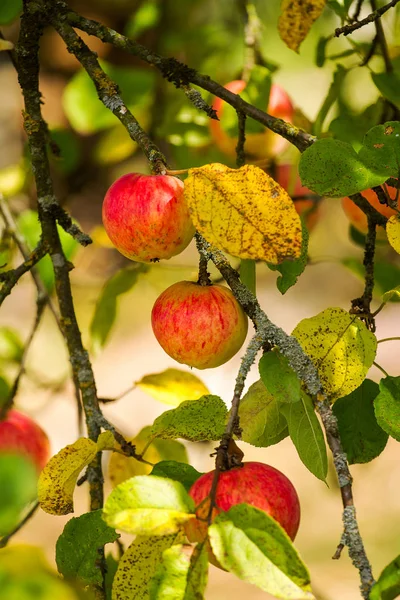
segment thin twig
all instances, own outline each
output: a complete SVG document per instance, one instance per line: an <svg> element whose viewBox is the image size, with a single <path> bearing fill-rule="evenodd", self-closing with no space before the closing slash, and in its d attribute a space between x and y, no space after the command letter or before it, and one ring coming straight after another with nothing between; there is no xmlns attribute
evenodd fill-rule
<svg viewBox="0 0 400 600"><path fill-rule="evenodd" d="M31 508L25 516L10 533L0 539L0 548L4 548L8 543L13 536L33 517L39 506L38 501L35 501Z"/></svg>
<svg viewBox="0 0 400 600"><path fill-rule="evenodd" d="M339 37L342 34L346 36L363 27L368 24L373 22L377 20L391 8L395 6L400 0L392 0L388 4L373 12L365 18L350 25L346 25L342 27L335 30L335 37Z"/></svg>
<svg viewBox="0 0 400 600"><path fill-rule="evenodd" d="M393 66L390 58L389 51L386 39L381 20L380 17L374 21L375 23L376 33L382 53L385 65L386 72L389 73L393 71ZM377 5L376 0L370 0L372 10L377 13Z"/></svg>
<svg viewBox="0 0 400 600"><path fill-rule="evenodd" d="M41 240L38 245L32 253L28 256L26 260L17 267L8 271L6 271L0 274L0 280L3 284L0 290L0 306L1 306L6 297L9 295L14 287L25 273L32 271L32 269L47 253L46 245Z"/></svg>
<svg viewBox="0 0 400 600"><path fill-rule="evenodd" d="M244 165L246 161L245 156L245 147L246 135L245 131L246 125L246 114L239 110L237 111L238 125L238 141L236 147L236 164L238 168Z"/></svg>
<svg viewBox="0 0 400 600"><path fill-rule="evenodd" d="M400 341L400 337L391 337L387 338L384 338L377 341L378 344L381 343L389 341Z"/></svg>
<svg viewBox="0 0 400 600"><path fill-rule="evenodd" d="M377 362L376 362L374 360L373 365L381 371L385 376L385 377L389 377L389 375L385 370L384 368L380 366Z"/></svg>
<svg viewBox="0 0 400 600"><path fill-rule="evenodd" d="M351 19L352 22L357 21L358 21L360 14L361 10L364 0L357 0L357 2L355 10Z"/></svg>
<svg viewBox="0 0 400 600"><path fill-rule="evenodd" d="M368 224L368 230L365 242L365 246L363 263L365 270L365 277L364 275L365 285L363 295L359 298L352 300L352 307L350 312L359 315L361 319L365 321L367 327L374 333L376 329L374 316L371 312L371 304L373 296L374 284L374 264L376 244L376 228L377 226L373 216L369 215L367 216Z"/></svg>

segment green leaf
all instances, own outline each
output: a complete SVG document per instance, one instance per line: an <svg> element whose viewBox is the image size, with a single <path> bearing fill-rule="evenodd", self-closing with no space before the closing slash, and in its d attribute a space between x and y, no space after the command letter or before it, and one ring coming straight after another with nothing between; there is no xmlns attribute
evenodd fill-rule
<svg viewBox="0 0 400 600"><path fill-rule="evenodd" d="M321 36L318 41L316 51L316 55L315 59L316 65L317 67L321 68L324 66L326 59L326 54L327 46L328 42L332 39L331 36L327 37Z"/></svg>
<svg viewBox="0 0 400 600"><path fill-rule="evenodd" d="M387 72L379 73L375 73L371 72L371 77L374 83L384 98L388 100L398 108L400 108L400 79L399 74L395 72L385 73Z"/></svg>
<svg viewBox="0 0 400 600"><path fill-rule="evenodd" d="M161 15L161 7L157 0L148 0L147 2L138 7L138 8L129 19L125 29L125 36L132 38L136 38L147 30L156 26Z"/></svg>
<svg viewBox="0 0 400 600"><path fill-rule="evenodd" d="M240 425L242 429L241 439L246 442L258 447L267 447L278 443L288 435L288 432L286 420L280 412L277 400L269 393L261 380L260 380L251 385L249 389L242 399L239 408Z"/></svg>
<svg viewBox="0 0 400 600"><path fill-rule="evenodd" d="M361 386L348 395L337 400L333 406L333 411L338 420L339 431L344 451L350 464L363 463L369 462L381 454L385 447L388 439L388 434L380 428L377 422L374 411L374 400L379 392L379 386L373 381L365 379Z"/></svg>
<svg viewBox="0 0 400 600"><path fill-rule="evenodd" d="M240 278L243 284L255 295L256 293L256 264L255 260L249 259L241 259L240 264L239 270Z"/></svg>
<svg viewBox="0 0 400 600"><path fill-rule="evenodd" d="M350 144L329 138L324 138L317 141L304 152L302 153L299 165L299 172L302 184L321 196L334 197L344 197L384 183L391 176L397 176L393 171L380 165L365 164Z"/></svg>
<svg viewBox="0 0 400 600"><path fill-rule="evenodd" d="M4 377L0 376L0 407L1 407L5 404L9 397L10 391L10 386L8 382Z"/></svg>
<svg viewBox="0 0 400 600"><path fill-rule="evenodd" d="M30 251L34 250L39 241L41 233L41 227L39 223L37 211L25 210L17 217L17 225L26 241ZM36 268L48 292L51 292L54 287L54 274L51 260L49 256L46 256L37 263ZM59 226L57 226L58 231L64 252L67 260L72 261L80 244Z"/></svg>
<svg viewBox="0 0 400 600"><path fill-rule="evenodd" d="M196 599L201 600L204 596L204 591L207 583L208 565L208 555L204 544L194 548L191 556L186 552L190 547L186 547L182 545L174 545L163 552L162 559L156 570L155 574L150 582L149 591L151 600L192 600Z"/></svg>
<svg viewBox="0 0 400 600"><path fill-rule="evenodd" d="M203 473L198 472L195 468L188 464L177 462L173 460L165 460L155 464L150 474L160 477L164 477L181 483L188 492L193 484Z"/></svg>
<svg viewBox="0 0 400 600"><path fill-rule="evenodd" d="M384 108L383 100L378 101L368 107L362 112L357 114L343 107L338 117L333 120L329 126L329 131L334 134L335 138L351 144L357 152L362 147L365 134L370 128L380 123L383 114Z"/></svg>
<svg viewBox="0 0 400 600"><path fill-rule="evenodd" d="M379 387L380 391L374 402L375 414L379 426L392 437L398 441L400 441L400 377L393 377L389 376L380 380Z"/></svg>
<svg viewBox="0 0 400 600"><path fill-rule="evenodd" d="M168 548L176 544L181 542L181 534L174 534L156 537L142 536L138 536L125 552L119 562L118 568L114 578L112 593L112 600L150 600L149 589L149 583L155 572L158 565L161 561L163 552Z"/></svg>
<svg viewBox="0 0 400 600"><path fill-rule="evenodd" d="M391 263L377 260L374 264L374 295L378 297L383 296L385 302L400 302L400 299L395 291L396 286L400 280L400 271L399 267ZM365 268L361 261L354 257L349 257L341 260L341 263L362 281L365 279ZM365 243L361 245L364 247Z"/></svg>
<svg viewBox="0 0 400 600"><path fill-rule="evenodd" d="M161 437L165 439L171 439L182 438L191 441L200 441L219 440L222 436L224 432L227 413L226 405L220 397L213 395L206 395L197 400L192 400L183 402L176 408L165 412L156 419L152 427L152 435L155 437Z"/></svg>
<svg viewBox="0 0 400 600"><path fill-rule="evenodd" d="M386 303L392 301L400 301L400 286L397 286L397 287L388 291L383 294L382 298L382 302Z"/></svg>
<svg viewBox="0 0 400 600"><path fill-rule="evenodd" d="M373 587L369 596L370 600L394 600L400 596L400 554L391 563L385 567L376 583Z"/></svg>
<svg viewBox="0 0 400 600"><path fill-rule="evenodd" d="M288 403L300 401L301 383L297 376L289 364L288 359L278 352L271 351L264 354L259 363L259 372L263 383L272 396L279 402Z"/></svg>
<svg viewBox="0 0 400 600"><path fill-rule="evenodd" d="M253 584L277 598L288 600L314 600L311 590L309 574L286 533L275 520L264 512L246 504L241 504L233 507L228 511L218 515L213 523L209 528L209 537L213 552L220 564L227 570L243 580Z"/></svg>
<svg viewBox="0 0 400 600"><path fill-rule="evenodd" d="M105 582L106 600L112 600L112 588L115 575L116 574L119 562L110 552L106 557L106 567Z"/></svg>
<svg viewBox="0 0 400 600"><path fill-rule="evenodd" d="M24 345L19 334L15 329L10 327L5 326L0 328L0 361L9 362L7 361L19 363L22 357L24 349Z"/></svg>
<svg viewBox="0 0 400 600"><path fill-rule="evenodd" d="M310 357L317 369L324 389L331 400L347 395L359 386L364 379L375 358L377 344L376 337L369 331L361 320L341 308L328 308L315 316L301 321L294 330L292 335L297 338L306 354Z"/></svg>
<svg viewBox="0 0 400 600"><path fill-rule="evenodd" d="M7 25L14 21L19 15L23 9L23 5L22 0L2 0L0 6L0 25Z"/></svg>
<svg viewBox="0 0 400 600"><path fill-rule="evenodd" d="M80 69L70 80L64 89L63 98L63 105L66 116L74 129L82 134L92 134L115 125L118 121L114 114L102 104L98 97L94 84L84 69ZM155 74L151 71L139 68L114 66L102 61L101 65L104 70L118 85L127 107L136 115L147 106L154 86Z"/></svg>
<svg viewBox="0 0 400 600"><path fill-rule="evenodd" d="M92 584L102 584L102 575L99 566L99 551L107 544L116 541L119 537L115 530L107 525L102 518L102 510L98 510L84 514L68 521L56 544L56 561L58 570L65 578L78 579L85 585Z"/></svg>
<svg viewBox="0 0 400 600"><path fill-rule="evenodd" d="M296 448L300 459L309 471L322 481L326 479L328 468L327 454L325 441L321 426L315 413L313 403L310 397L302 391L300 402L280 405L280 409L287 421L290 436Z"/></svg>
<svg viewBox="0 0 400 600"><path fill-rule="evenodd" d="M205 395L209 394L209 390L201 380L195 375L187 371L173 368L170 368L160 373L146 375L139 381L135 382L136 386L145 391L151 396L159 401L176 407L182 402L186 400L196 400Z"/></svg>
<svg viewBox="0 0 400 600"><path fill-rule="evenodd" d="M390 121L382 125L378 125L369 130L364 137L363 145L359 152L359 156L363 163L372 170L381 172L387 174L387 178L392 177L398 178L400 174L400 122L394 121Z"/></svg>
<svg viewBox="0 0 400 600"><path fill-rule="evenodd" d="M117 310L117 300L119 296L130 291L137 281L140 274L147 272L148 266L143 264L135 263L134 265L121 269L108 280L103 289L97 302L90 326L90 331L92 343L94 351L98 351L105 345L115 321Z"/></svg>
<svg viewBox="0 0 400 600"><path fill-rule="evenodd" d="M21 517L22 512L36 498L37 472L33 463L23 456L4 453L3 450L0 456L0 536L8 534L17 524Z"/></svg>
<svg viewBox="0 0 400 600"><path fill-rule="evenodd" d="M296 284L299 276L304 272L308 261L308 251L309 233L303 218L301 218L302 230L302 249L299 258L292 260L283 260L280 264L274 265L268 262L267 265L272 271L277 271L282 274L277 279L276 284L278 289L282 295L286 293L288 289Z"/></svg>
<svg viewBox="0 0 400 600"><path fill-rule="evenodd" d="M331 108L338 98L340 94L346 76L349 71L340 64L338 64L334 73L332 82L316 118L313 132L316 136L320 136L323 130L323 125Z"/></svg>
<svg viewBox="0 0 400 600"><path fill-rule="evenodd" d="M193 502L181 483L160 477L152 476L137 476L123 482L112 491L105 504L103 511L103 517L109 526L117 528L129 533L141 535L167 535L178 532L182 525L193 516L194 508Z"/></svg>
<svg viewBox="0 0 400 600"><path fill-rule="evenodd" d="M76 135L70 129L57 128L50 131L51 140L56 144L60 152L59 156L53 158L55 164L61 172L68 175L72 173L77 167L81 158L81 150Z"/></svg>

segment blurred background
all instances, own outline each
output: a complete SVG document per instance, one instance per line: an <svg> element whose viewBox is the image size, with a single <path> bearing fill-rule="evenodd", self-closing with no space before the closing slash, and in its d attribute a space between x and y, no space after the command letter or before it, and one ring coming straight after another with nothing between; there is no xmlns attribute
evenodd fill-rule
<svg viewBox="0 0 400 600"><path fill-rule="evenodd" d="M107 280L131 263L112 248L101 225L101 205L106 190L117 177L128 172L148 172L147 162L118 121L98 101L94 87L55 32L48 30L42 40L40 85L43 98L43 113L55 142L50 159L58 198L85 231L91 233L95 243L84 249L65 239L66 249L76 268L71 273L78 320L92 358L100 397L115 398L145 375L176 366L156 342L150 326L150 312L155 299L169 285L183 279L197 279L197 254L193 243L181 255L151 267L132 288L118 298L116 319L106 339L93 326L93 316ZM335 102L327 113L323 132L345 132L357 146L361 134L358 128L366 109L379 106L379 92L370 78L370 68L380 71L382 60L378 53L366 67L355 69L366 44L375 34L371 25L349 39L331 40L323 68L316 65L317 43L341 24L334 12L326 9L297 54L286 47L277 34L278 2L254 2L262 25L262 57L274 80L289 93L301 123L308 128L318 115L339 64L347 70ZM84 0L68 3L79 12L126 34L163 55L174 56L223 84L241 77L244 57L243 14L232 0ZM276 286L277 275L264 264L256 266L259 302L272 321L289 333L301 319L315 315L330 305L350 309L350 300L362 294L360 236L349 230L349 222L338 199L322 199L318 206L318 217L310 235L310 263L296 285L282 297ZM90 48L96 51L108 73L119 83L125 103L165 153L171 168L181 169L220 161L234 167L235 159L219 152L210 134L207 117L194 109L183 93L139 60L83 35ZM279 468L292 480L300 496L303 516L296 545L310 570L316 597L320 600L358 600L358 575L344 551L339 562L331 559L341 536L341 499L332 468L326 485L313 477L301 463L289 438L274 446L261 450L242 443L246 460L260 460ZM78 437L77 412L64 342L47 308L28 356L27 367L16 401L16 405L33 416L49 434L54 453ZM383 454L369 464L352 466L355 498L361 530L376 576L399 551L400 527L400 449L391 437ZM27 156L21 116L22 102L15 71L4 51L0 55L0 191L9 199L16 222L32 248L40 234L35 209L35 190ZM0 315L0 369L4 382L12 381L18 366L1 349L12 334L24 341L30 332L35 315L35 288L27 274L4 302ZM167 408L137 388L117 402L104 405L105 415L128 437L133 437ZM51 517L40 511L14 539L44 546L52 562L55 542L69 517ZM211 566L207 599L265 599L267 595ZM197 373L211 391L230 403L241 354L220 368ZM375 307L382 292L400 284L400 264L384 240L378 247L378 258L385 266L376 291ZM377 339L400 334L397 304L391 302L377 317ZM380 345L376 361L391 375L399 375L398 345L391 342ZM201 472L213 468L212 445L186 444L192 463ZM3 236L0 249L1 265L19 264L20 256L10 240ZM399 10L384 21L396 66ZM87 484L76 491L76 513L87 511ZM296 165L298 152L288 148L277 156L278 163ZM53 285L50 265L43 260L39 269L50 293ZM18 23L1 29L7 39L17 41ZM368 377L378 381L382 374L373 366ZM259 378L255 367L247 384ZM204 92L203 96L210 104L213 100Z"/></svg>

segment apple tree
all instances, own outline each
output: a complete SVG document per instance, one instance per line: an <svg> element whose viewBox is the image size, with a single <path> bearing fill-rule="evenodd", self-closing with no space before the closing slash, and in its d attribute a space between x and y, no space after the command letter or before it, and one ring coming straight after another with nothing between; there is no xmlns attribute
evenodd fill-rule
<svg viewBox="0 0 400 600"><path fill-rule="evenodd" d="M36 317L24 344L15 328L0 328L1 377L0 386L0 597L32 599L193 600L205 597L210 563L282 600L311 600L317 597L308 569L294 543L299 524L301 499L287 476L273 466L246 460L243 441L263 449L290 438L304 466L325 485L330 459L336 474L343 521L334 558L347 551L358 574L362 599L391 600L400 595L399 556L378 575L374 571L358 524L349 465L370 462L384 451L389 436L400 441L400 377L386 372L375 360L378 344L400 337L379 339L379 314L400 297L400 103L399 20L398 1L328 0L280 0L276 22L257 1L222 2L213 15L210 2L174 3L153 0L115 5L130 17L115 30L63 0L3 0L0 6L0 56L14 66L24 103L23 118L27 149L22 163L7 175L0 171L1 256L0 303L12 301L14 288L23 276L31 277L36 291ZM127 437L105 416L102 404L120 399L99 397L90 355L105 349L117 319L117 300L150 274L155 265L181 253L194 239L198 255L198 275L193 281L178 281L163 291L155 302L148 327L172 361L168 370L147 372L135 385L169 407L145 428ZM273 322L256 294L256 271L267 268L277 272L276 293L284 297L310 265L308 238L323 214L320 203L327 198L342 204L350 222L350 241L363 249L363 262L350 258L341 262L360 279L360 294L344 307L328 306L287 332ZM78 323L70 274L78 247L93 243L61 201L63 177L74 177L77 161L77 137L87 135L95 140L89 151L101 165L140 155L141 172L125 172L103 190L103 227L92 233L126 258L105 282L91 316L89 354ZM20 381L26 374L26 358L46 310L65 340L79 419L86 425L81 436L51 456L46 434L33 419L19 410ZM332 78L315 119L310 120L275 78L280 66L279 55L267 56L263 40L272 26L289 53L297 53L312 38L314 63ZM40 75L50 34L80 65L63 90L63 106L70 128L51 128L43 116ZM39 508L55 518L74 513L74 489L87 482L90 509L69 519L54 548L58 572L49 565L40 548L13 543L13 537ZM231 382L229 406L184 365L198 369L218 368L240 351L241 360L236 379ZM349 105L344 91L362 69L379 98L360 111ZM214 443L215 469L201 474L191 465L183 442ZM13 200L23 187L34 187L35 207L21 209ZM118 58L105 62L92 47L93 39L99 50L110 45ZM245 391L247 377L256 362L260 378ZM108 458L111 492L104 487L103 456ZM193 24L203 7L202 27L185 30L185 16ZM368 377L373 364L384 374L378 383ZM160 41L168 28L175 32L164 45ZM121 544L120 533L128 534L129 544ZM124 67L120 56L134 60Z"/></svg>

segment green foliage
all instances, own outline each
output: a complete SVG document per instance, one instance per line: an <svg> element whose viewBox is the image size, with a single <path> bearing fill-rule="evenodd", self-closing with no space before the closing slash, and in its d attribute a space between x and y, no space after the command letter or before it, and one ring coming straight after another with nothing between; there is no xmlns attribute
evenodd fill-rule
<svg viewBox="0 0 400 600"><path fill-rule="evenodd" d="M399 597L400 593L400 554L383 570L376 583L373 587L370 596L370 600L394 600Z"/></svg>
<svg viewBox="0 0 400 600"><path fill-rule="evenodd" d="M309 233L305 224L305 220L301 217L302 227L302 249L299 258L292 260L285 260L276 265L269 263L267 265L271 271L277 271L281 274L277 279L276 283L277 287L281 294L285 294L288 290L297 283L298 278L305 270L308 260L308 251Z"/></svg>
<svg viewBox="0 0 400 600"><path fill-rule="evenodd" d="M198 441L217 440L222 437L225 427L225 422L227 414L227 409L225 404L222 399L214 395L206 395L197 400L192 400L183 402L176 408L165 412L156 419L152 427L152 436L167 439L171 439L182 438L191 441Z"/></svg>
<svg viewBox="0 0 400 600"><path fill-rule="evenodd" d="M57 146L57 153L54 159L54 162L61 172L67 175L72 173L78 166L81 159L81 149L76 135L71 130L60 128L50 130L51 141Z"/></svg>
<svg viewBox="0 0 400 600"><path fill-rule="evenodd" d="M66 578L80 580L84 585L93 584L102 584L102 575L98 565L99 559L99 552L106 544L114 542L119 536L114 529L108 526L102 518L102 510L97 510L71 519L65 526L63 532L57 540L56 549L56 560L58 571Z"/></svg>
<svg viewBox="0 0 400 600"><path fill-rule="evenodd" d="M23 456L4 453L4 450L0 455L0 536L8 535L21 518L22 513L36 497L36 493L37 473L34 464Z"/></svg>
<svg viewBox="0 0 400 600"><path fill-rule="evenodd" d="M280 404L280 409L287 421L290 436L295 446L301 460L308 470L318 478L324 481L327 475L328 468L326 446L324 437L320 423L315 413L313 404L311 398L302 391L300 401L292 403Z"/></svg>
<svg viewBox="0 0 400 600"><path fill-rule="evenodd" d="M2 0L0 7L0 25L7 25L16 20L19 15L22 11L23 5L22 0Z"/></svg>
<svg viewBox="0 0 400 600"><path fill-rule="evenodd" d="M367 131L379 123L382 118L384 107L384 103L382 99L369 106L360 113L355 113L348 108L345 104L341 103L340 113L336 118L332 120L329 126L329 131L333 134L336 139L346 142L352 145L354 149L358 152L363 144L365 133Z"/></svg>
<svg viewBox="0 0 400 600"><path fill-rule="evenodd" d="M314 135L320 136L322 132L324 123L330 110L339 97L348 71L342 65L338 64L336 70L333 75L333 79L327 94L324 100L314 123Z"/></svg>
<svg viewBox="0 0 400 600"><path fill-rule="evenodd" d="M389 377L382 378L379 384L380 391L374 402L375 413L377 421L380 427L392 437L398 441L400 441L400 377Z"/></svg>
<svg viewBox="0 0 400 600"><path fill-rule="evenodd" d="M18 216L17 225L31 251L36 247L40 239L41 231L41 227L38 218L37 212L32 210L25 210ZM52 291L54 287L54 273L50 256L46 256L37 263L36 268L48 292ZM79 243L67 233L59 226L57 226L59 235L66 259L72 261L79 247Z"/></svg>
<svg viewBox="0 0 400 600"><path fill-rule="evenodd" d="M64 111L72 127L81 134L93 134L117 124L117 120L113 113L99 101L95 87L85 70L81 68L68 83L64 91L63 100ZM153 71L136 68L119 67L102 62L102 69L118 84L127 107L136 115L146 107L153 89L155 79Z"/></svg>
<svg viewBox="0 0 400 600"><path fill-rule="evenodd" d="M203 598L203 594L207 583L208 565L208 557L205 545L195 548L191 557L185 552L185 546L181 545L175 545L163 551L161 563L158 566L154 576L150 582L149 588L150 600L189 600L197 598Z"/></svg>
<svg viewBox="0 0 400 600"><path fill-rule="evenodd" d="M112 600L112 588L115 575L116 574L119 562L114 557L110 552L106 557L106 565L105 584L106 600Z"/></svg>
<svg viewBox="0 0 400 600"><path fill-rule="evenodd" d="M128 21L125 28L125 35L131 38L136 38L149 29L151 29L157 25L161 14L161 7L158 0L149 0L142 4L134 13Z"/></svg>
<svg viewBox="0 0 400 600"><path fill-rule="evenodd" d="M338 420L339 431L344 451L350 464L369 462L378 456L385 448L388 438L388 434L378 425L374 411L374 400L379 392L379 386L373 381L367 379L363 381L360 387L347 396L337 400L333 407L333 411Z"/></svg>
<svg viewBox="0 0 400 600"><path fill-rule="evenodd" d="M371 77L374 83L384 98L386 98L393 104L398 108L400 108L400 78L398 73L394 72L387 73L385 72L379 73L375 73L371 72Z"/></svg>
<svg viewBox="0 0 400 600"><path fill-rule="evenodd" d="M314 600L311 591L309 574L286 533L275 520L264 512L254 507L244 504L233 506L229 511L218 514L213 524L209 528L209 536L213 552L219 562L223 567L243 580L252 583L277 598L288 600Z"/></svg>
<svg viewBox="0 0 400 600"><path fill-rule="evenodd" d="M240 262L240 269L239 267L240 278L243 284L254 294L256 294L256 262L251 259L242 259Z"/></svg>
<svg viewBox="0 0 400 600"><path fill-rule="evenodd" d="M117 312L117 300L119 296L130 291L137 281L140 274L147 272L149 266L142 264L136 263L131 266L121 269L107 281L101 293L97 302L90 326L90 332L93 349L97 351L104 347L114 324Z"/></svg>
<svg viewBox="0 0 400 600"><path fill-rule="evenodd" d="M271 351L264 354L259 363L259 372L263 383L272 396L279 402L286 403L298 402L301 397L301 383L294 371L290 366L286 357L276 351Z"/></svg>
<svg viewBox="0 0 400 600"><path fill-rule="evenodd" d="M0 407L4 405L8 398L10 393L10 386L8 382L4 377L0 375Z"/></svg>
<svg viewBox="0 0 400 600"><path fill-rule="evenodd" d="M178 532L182 524L191 518L194 510L193 502L181 483L162 477L150 476L136 476L122 483L115 488L108 497L103 510L103 516L108 525L129 533L148 536L155 535L167 535Z"/></svg>
<svg viewBox="0 0 400 600"><path fill-rule="evenodd" d="M240 425L242 429L241 439L246 442L258 447L267 447L278 443L288 435L288 432L286 420L280 412L278 403L271 393L269 393L261 380L260 380L251 385L249 389L242 399L239 408Z"/></svg>
<svg viewBox="0 0 400 600"><path fill-rule="evenodd" d="M182 463L172 460L164 460L154 465L151 475L165 478L180 482L188 492L193 484L202 474L189 464Z"/></svg>
<svg viewBox="0 0 400 600"><path fill-rule="evenodd" d="M373 292L376 297L380 297L394 289L400 280L400 269L397 265L381 260L377 260L374 264L374 275L375 283ZM365 276L365 268L361 261L353 257L351 257L342 259L342 264L361 280L363 281ZM391 302L399 302L400 300L396 294L392 294L386 301Z"/></svg>
<svg viewBox="0 0 400 600"><path fill-rule="evenodd" d="M6 326L0 328L0 360L6 362L13 362L20 363L23 354L24 346L18 331L13 328Z"/></svg>

